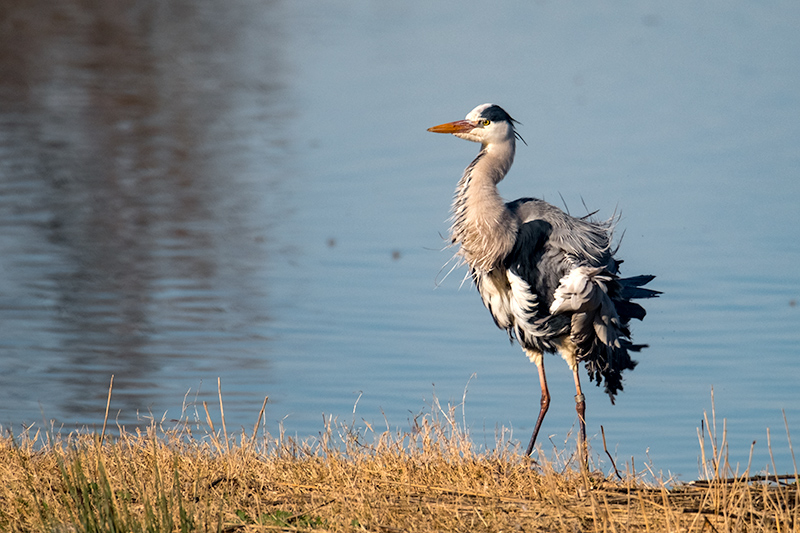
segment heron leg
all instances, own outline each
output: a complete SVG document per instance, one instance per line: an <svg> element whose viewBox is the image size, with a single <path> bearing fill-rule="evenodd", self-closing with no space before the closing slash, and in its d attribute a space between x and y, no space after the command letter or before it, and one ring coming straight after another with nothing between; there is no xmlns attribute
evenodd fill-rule
<svg viewBox="0 0 800 533"><path fill-rule="evenodd" d="M558 345L560 353L572 371L576 390L575 400L576 402L576 411L578 415L580 431L579 451L584 459L584 463L588 456L586 440L585 413L585 398L581 388L579 374L579 363L577 355L577 346L567 337L561 339Z"/></svg>
<svg viewBox="0 0 800 533"><path fill-rule="evenodd" d="M541 388L540 410L534 430L526 451L526 455L529 456L532 454L537 436L545 416L548 410L550 402L550 396L547 384L545 370L543 362L543 353L526 349L526 353L531 361L535 363L538 371Z"/></svg>
<svg viewBox="0 0 800 533"><path fill-rule="evenodd" d="M580 445L581 452L584 458L586 457L586 436L585 413L585 398L581 388L578 370L577 366L573 370L574 382L575 380L576 394L575 398L576 404L576 410L578 415L580 428Z"/></svg>

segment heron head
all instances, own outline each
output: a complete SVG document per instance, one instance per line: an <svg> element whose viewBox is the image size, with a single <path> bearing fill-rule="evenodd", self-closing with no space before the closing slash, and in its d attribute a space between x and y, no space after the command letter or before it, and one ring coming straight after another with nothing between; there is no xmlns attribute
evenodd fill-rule
<svg viewBox="0 0 800 533"><path fill-rule="evenodd" d="M487 103L478 106L468 113L465 119L430 127L427 131L438 133L449 133L466 140L481 143L485 146L491 144L514 143L516 137L524 142L526 141L516 132L514 124L518 124L506 111L496 104Z"/></svg>

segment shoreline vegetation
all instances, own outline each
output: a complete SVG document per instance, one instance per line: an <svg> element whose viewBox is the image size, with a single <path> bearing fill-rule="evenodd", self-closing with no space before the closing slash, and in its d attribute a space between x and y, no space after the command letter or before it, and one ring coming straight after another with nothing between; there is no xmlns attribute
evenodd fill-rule
<svg viewBox="0 0 800 533"><path fill-rule="evenodd" d="M789 475L738 473L727 462L724 422L721 439L717 439L714 414L698 432L705 479L685 484L658 478L647 466L638 474L631 464L605 474L591 464L582 466L574 453L554 451L548 460L540 449L535 460L526 457L501 431L492 450L476 450L467 431L457 424L455 407L442 408L435 399L430 413L417 417L408 431L382 432L354 427L329 418L321 437L302 442L282 434L277 437L258 431L267 402L266 398L252 433L228 434L220 392L220 429L216 428L205 402L206 427L196 436L187 420L168 430L155 423L145 430L108 434L105 422L101 434L42 432L2 435L0 444L0 530L70 532L159 532L342 531L351 532L532 531L565 532L587 531L788 532L800 530L800 497L797 471Z"/></svg>

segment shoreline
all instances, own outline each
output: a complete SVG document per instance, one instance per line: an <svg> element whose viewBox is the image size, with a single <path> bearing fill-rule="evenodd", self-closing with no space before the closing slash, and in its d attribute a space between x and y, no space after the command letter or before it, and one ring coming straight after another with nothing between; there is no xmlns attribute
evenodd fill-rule
<svg viewBox="0 0 800 533"><path fill-rule="evenodd" d="M528 458L499 434L495 449L477 452L468 434L454 422L453 409L420 416L411 431L375 433L371 428L355 429L331 420L320 438L300 442L290 437L257 433L264 407L252 434L227 432L222 414L222 429L216 428L206 408L209 431L195 436L187 423L169 431L153 424L147 431L89 434L52 435L44 432L0 437L0 529L12 531L415 531L711 531L796 531L800 524L798 474L758 474L733 472L726 459L725 436L708 435L712 453L701 452L709 479L684 483L657 478L647 465L639 472L630 472L628 466L605 473L591 464L583 468L572 454L555 451L553 458Z"/></svg>

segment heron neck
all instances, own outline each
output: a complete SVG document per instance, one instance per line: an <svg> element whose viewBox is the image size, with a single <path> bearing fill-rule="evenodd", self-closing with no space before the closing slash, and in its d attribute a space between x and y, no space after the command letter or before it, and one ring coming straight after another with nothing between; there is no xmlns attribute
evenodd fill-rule
<svg viewBox="0 0 800 533"><path fill-rule="evenodd" d="M465 171L457 187L454 199L451 233L452 243L461 245L459 252L473 269L488 271L496 267L512 249L517 228L516 221L506 207L504 201L500 196L496 186L505 176L513 162L514 149L513 145L504 149L495 145L484 146L475 159Z"/></svg>
<svg viewBox="0 0 800 533"><path fill-rule="evenodd" d="M493 181L494 186L498 183L505 177L513 163L515 155L515 143L513 139L511 141L498 144L483 145L480 155L472 162L480 167L480 171Z"/></svg>

